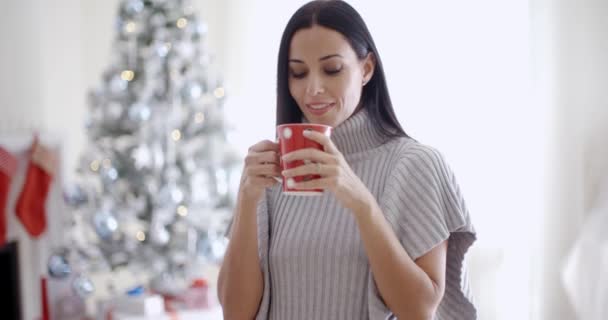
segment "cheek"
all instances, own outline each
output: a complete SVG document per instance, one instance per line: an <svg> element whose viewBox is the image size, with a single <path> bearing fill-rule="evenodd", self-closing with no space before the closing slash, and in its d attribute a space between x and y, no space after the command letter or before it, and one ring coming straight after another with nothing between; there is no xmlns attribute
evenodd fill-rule
<svg viewBox="0 0 608 320"><path fill-rule="evenodd" d="M299 103L300 101L303 97L303 86L301 85L301 81L297 82L291 81L289 81L289 89L290 93L295 100Z"/></svg>
<svg viewBox="0 0 608 320"><path fill-rule="evenodd" d="M348 107L353 107L357 105L359 101L361 92L361 87L356 85L358 84L354 81L349 81L343 83L341 88L342 96L346 103Z"/></svg>

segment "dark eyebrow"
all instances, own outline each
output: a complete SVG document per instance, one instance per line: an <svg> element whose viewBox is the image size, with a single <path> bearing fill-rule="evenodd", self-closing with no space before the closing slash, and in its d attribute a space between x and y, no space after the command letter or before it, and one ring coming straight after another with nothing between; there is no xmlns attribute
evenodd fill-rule
<svg viewBox="0 0 608 320"><path fill-rule="evenodd" d="M342 58L343 57L339 54L329 54L331 55L324 56L319 59L319 61L323 61L331 58L338 57ZM305 63L301 60L297 59L289 59L288 63L289 62L298 63Z"/></svg>
<svg viewBox="0 0 608 320"><path fill-rule="evenodd" d="M338 54L330 54L332 55L328 55L320 58L319 60L321 61L329 59L334 57L338 57L342 58L342 56Z"/></svg>

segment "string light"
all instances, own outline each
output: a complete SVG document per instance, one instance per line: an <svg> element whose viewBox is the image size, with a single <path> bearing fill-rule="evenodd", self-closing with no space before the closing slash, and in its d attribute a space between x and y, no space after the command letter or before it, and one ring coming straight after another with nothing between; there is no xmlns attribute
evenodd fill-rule
<svg viewBox="0 0 608 320"><path fill-rule="evenodd" d="M183 217L187 216L188 214L188 208L186 206L182 205L181 205L177 207L177 214Z"/></svg>
<svg viewBox="0 0 608 320"><path fill-rule="evenodd" d="M224 97L225 91L224 93L224 88L220 87L219 87L214 90L214 94L216 98L220 98Z"/></svg>
<svg viewBox="0 0 608 320"><path fill-rule="evenodd" d="M187 26L188 20L185 18L179 18L176 23L176 24L178 28L182 29Z"/></svg>
<svg viewBox="0 0 608 320"><path fill-rule="evenodd" d="M126 81L132 81L134 78L134 72L131 70L125 70L121 72L121 78Z"/></svg>
<svg viewBox="0 0 608 320"><path fill-rule="evenodd" d="M142 231L137 231L136 236L136 237L138 241L143 242L146 238L145 233Z"/></svg>
<svg viewBox="0 0 608 320"><path fill-rule="evenodd" d="M97 172L98 171L100 166L100 162L97 160L93 160L95 161L92 161L90 165L90 169L95 172Z"/></svg>
<svg viewBox="0 0 608 320"><path fill-rule="evenodd" d="M134 32L136 28L136 24L134 22L130 21L131 22L126 23L124 28L125 32L129 33L133 33Z"/></svg>
<svg viewBox="0 0 608 320"><path fill-rule="evenodd" d="M172 131L171 136L174 141L177 141L181 139L181 131L178 129L176 129Z"/></svg>
<svg viewBox="0 0 608 320"><path fill-rule="evenodd" d="M201 112L197 112L195 116L195 123L199 124L203 122L205 118L204 114Z"/></svg>

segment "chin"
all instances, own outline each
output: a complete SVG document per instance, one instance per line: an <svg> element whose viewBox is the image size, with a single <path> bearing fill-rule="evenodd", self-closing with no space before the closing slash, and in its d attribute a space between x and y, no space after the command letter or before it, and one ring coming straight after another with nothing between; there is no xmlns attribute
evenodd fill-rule
<svg viewBox="0 0 608 320"><path fill-rule="evenodd" d="M321 119L316 117L310 116L306 116L307 120L311 123L325 125L333 127L335 127L337 122L332 119Z"/></svg>
<svg viewBox="0 0 608 320"><path fill-rule="evenodd" d="M320 117L312 115L307 115L305 114L306 119L311 123L320 124L330 126L335 128L336 127L344 121L344 119L342 119L342 120L335 116L330 116Z"/></svg>
<svg viewBox="0 0 608 320"><path fill-rule="evenodd" d="M326 119L323 121L321 121L321 123L335 128L336 127L340 125L341 123L345 121L345 119L335 117L331 119Z"/></svg>

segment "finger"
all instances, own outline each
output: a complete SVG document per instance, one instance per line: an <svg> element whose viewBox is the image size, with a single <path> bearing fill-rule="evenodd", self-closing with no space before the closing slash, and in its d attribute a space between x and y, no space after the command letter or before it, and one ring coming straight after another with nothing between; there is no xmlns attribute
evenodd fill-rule
<svg viewBox="0 0 608 320"><path fill-rule="evenodd" d="M331 140L328 136L322 133L315 131L311 130L307 130L303 132L303 135L307 138L316 142L322 145L323 146L325 151L331 154L335 154L339 153L338 149L335 146Z"/></svg>
<svg viewBox="0 0 608 320"><path fill-rule="evenodd" d="M263 177L252 177L251 180L252 184L260 186L269 187L270 187L278 183L275 179L271 178Z"/></svg>
<svg viewBox="0 0 608 320"><path fill-rule="evenodd" d="M269 151L262 153L259 155L259 159L261 163L271 163L279 165L280 161L280 156L278 152L274 151Z"/></svg>
<svg viewBox="0 0 608 320"><path fill-rule="evenodd" d="M247 167L246 172L247 176L262 176L266 177L275 176L279 176L280 174L280 168L278 165L274 164L261 164L259 165L254 165Z"/></svg>
<svg viewBox="0 0 608 320"><path fill-rule="evenodd" d="M336 171L335 167L330 165L326 165L319 163L313 163L304 165L294 168L285 170L280 173L287 178L298 176L313 175L317 175L326 176L335 175Z"/></svg>
<svg viewBox="0 0 608 320"><path fill-rule="evenodd" d="M278 152L279 150L279 144L269 140L264 140L255 144L249 148L249 152L258 152L273 151Z"/></svg>
<svg viewBox="0 0 608 320"><path fill-rule="evenodd" d="M320 179L315 179L307 181L297 182L294 183L292 188L299 190L308 189L328 189L331 184L332 178L318 178Z"/></svg>
<svg viewBox="0 0 608 320"><path fill-rule="evenodd" d="M265 151L267 152L252 153L248 154L246 158L245 159L245 164L248 165L253 165L267 163L272 163L279 164L279 155L277 152L273 151Z"/></svg>
<svg viewBox="0 0 608 320"><path fill-rule="evenodd" d="M305 148L307 149L302 149L291 152L282 156L282 161L289 162L297 160L309 160L322 163L332 164L334 163L332 155L320 150L312 148Z"/></svg>

